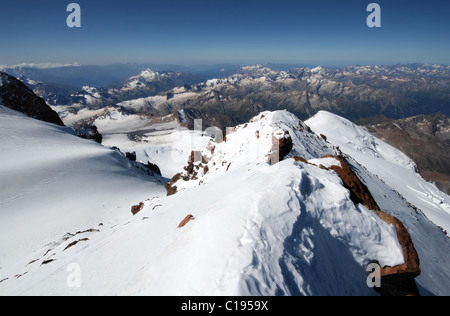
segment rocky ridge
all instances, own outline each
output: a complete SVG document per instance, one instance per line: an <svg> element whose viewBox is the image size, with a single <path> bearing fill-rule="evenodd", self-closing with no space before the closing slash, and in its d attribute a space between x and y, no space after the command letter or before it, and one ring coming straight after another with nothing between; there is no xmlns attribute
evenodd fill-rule
<svg viewBox="0 0 450 316"><path fill-rule="evenodd" d="M64 124L56 112L49 107L43 98L37 96L19 80L5 73L0 73L0 100L4 106L23 113L33 118L61 126L64 126Z"/></svg>

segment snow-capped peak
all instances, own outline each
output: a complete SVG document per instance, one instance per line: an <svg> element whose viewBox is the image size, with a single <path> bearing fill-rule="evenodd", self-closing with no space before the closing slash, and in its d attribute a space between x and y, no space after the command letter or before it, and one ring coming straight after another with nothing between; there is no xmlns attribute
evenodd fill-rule
<svg viewBox="0 0 450 316"><path fill-rule="evenodd" d="M320 73L324 71L324 68L320 66L317 67L310 70L312 73Z"/></svg>
<svg viewBox="0 0 450 316"><path fill-rule="evenodd" d="M151 81L155 79L160 75L159 72L155 72L150 69L145 69L147 70L142 71L138 76L147 80L147 81Z"/></svg>
<svg viewBox="0 0 450 316"><path fill-rule="evenodd" d="M258 75L258 76L270 74L276 72L271 69L259 64L260 65L253 65L241 67L239 71L238 70L238 74L244 74L252 76L254 76Z"/></svg>
<svg viewBox="0 0 450 316"><path fill-rule="evenodd" d="M241 67L241 71L255 71L260 70L265 68L260 64L256 64L258 65L253 65L245 66Z"/></svg>

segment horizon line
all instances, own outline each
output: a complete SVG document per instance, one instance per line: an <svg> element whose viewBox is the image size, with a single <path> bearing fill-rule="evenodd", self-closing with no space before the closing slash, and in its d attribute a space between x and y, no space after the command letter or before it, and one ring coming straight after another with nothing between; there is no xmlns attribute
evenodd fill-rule
<svg viewBox="0 0 450 316"><path fill-rule="evenodd" d="M46 69L51 69L75 67L105 67L117 65L145 65L166 66L170 66L192 68L203 66L226 66L224 65L244 67L246 66L267 65L279 65L299 67L312 67L335 68L374 66L382 67L391 66L397 66L401 65L406 66L416 65L435 66L450 66L450 64L444 63L416 62L400 63L402 62L382 63L356 63L352 64L348 63L343 64L335 63L329 63L287 62L270 62L238 63L228 62L206 63L173 63L167 62L163 63L153 62L116 62L104 64L87 63L85 64L77 62L69 63L55 63L51 62L37 63L30 63L25 62L21 63L8 65L0 65L0 70L19 68Z"/></svg>

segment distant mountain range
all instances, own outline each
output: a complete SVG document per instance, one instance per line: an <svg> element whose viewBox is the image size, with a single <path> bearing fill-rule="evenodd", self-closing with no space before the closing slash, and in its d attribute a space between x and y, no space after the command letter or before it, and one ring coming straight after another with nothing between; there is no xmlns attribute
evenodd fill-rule
<svg viewBox="0 0 450 316"><path fill-rule="evenodd" d="M149 117L148 121L156 121L161 117L173 119L193 129L194 119L202 118L204 127L217 126L223 130L227 127L243 124L262 111L288 110L301 119L307 119L323 109L367 126L372 132L403 151L415 160L423 176L430 181L434 181L444 192L449 192L450 168L446 160L449 156L447 140L433 134L437 120L444 123L450 115L450 66L419 64L387 66L354 66L343 68L301 67L289 68L294 65L256 65L241 67L234 65L184 67L171 65L149 65L128 64L105 66L70 66L55 68L45 68L15 67L8 70L27 84L37 95L41 96L58 111L61 117L70 117L69 125L76 127L93 124L99 117L106 117L113 112L140 117ZM421 119L404 119L421 115L433 115L438 112L442 114ZM427 128L417 128L418 124ZM51 83L57 79L59 84Z"/></svg>
<svg viewBox="0 0 450 316"><path fill-rule="evenodd" d="M450 116L450 66L416 64L392 66L355 66L344 68L295 68L288 70L277 70L262 65L242 67L237 69L232 66L219 70L215 68L208 75L195 72L160 71L145 69L127 79L118 79L131 72L130 68L125 67L128 73L118 66L103 67L101 71L89 68L91 72L97 73L77 88L60 87L64 80L60 80L58 85L52 84L44 80L38 80L36 75L31 76L30 69L13 70L13 74L20 74L20 78L39 95L43 97L52 105L70 105L79 104L95 108L121 105L127 100L125 108L131 112L155 115L166 115L183 109L194 116L209 118L209 124L218 124L222 127L228 125L245 122L261 111L268 110L287 109L304 120L321 110L328 110L354 121L382 114L392 118L403 118L418 115L440 112ZM109 77L109 86L91 84L92 79L102 75L105 71L116 75ZM73 78L73 71L82 71L82 66L59 68L56 72L65 71L68 77ZM35 72L50 71L46 69L34 69ZM223 76L211 78L219 71Z"/></svg>
<svg viewBox="0 0 450 316"><path fill-rule="evenodd" d="M150 69L161 72L167 71L176 72L181 72L197 76L199 82L210 78L230 75L236 71L240 66L231 64L187 66L164 64L147 64L127 63L125 64L115 64L102 66L96 65L82 65L76 64L68 65L46 64L24 64L9 66L0 66L0 70L9 74L15 77L21 77L41 82L55 86L69 88L77 90L84 86L93 86L101 88L108 88L146 69ZM289 67L286 65L278 65L281 67Z"/></svg>

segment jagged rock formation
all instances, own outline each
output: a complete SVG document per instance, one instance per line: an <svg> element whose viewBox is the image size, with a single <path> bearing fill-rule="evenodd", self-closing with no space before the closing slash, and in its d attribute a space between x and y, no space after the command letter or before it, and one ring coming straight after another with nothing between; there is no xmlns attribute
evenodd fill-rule
<svg viewBox="0 0 450 316"><path fill-rule="evenodd" d="M75 134L76 132L77 136L85 139L91 139L95 141L100 144L102 143L103 137L99 132L97 127L94 125L86 125L75 129Z"/></svg>
<svg viewBox="0 0 450 316"><path fill-rule="evenodd" d="M14 110L19 111L33 118L58 125L64 126L64 124L56 112L54 111L46 104L45 100L37 96L27 87L20 81L5 73L0 73L0 100L4 106L8 107Z"/></svg>
<svg viewBox="0 0 450 316"><path fill-rule="evenodd" d="M176 183L180 180L187 181L194 180L198 180L200 170L204 176L209 171L209 167L207 165L206 157L202 155L201 151L192 151L186 166L184 168L184 172L175 174L172 178L165 186L168 196L175 194L177 192L177 188Z"/></svg>
<svg viewBox="0 0 450 316"><path fill-rule="evenodd" d="M151 171L153 172L151 173L158 175L158 176L162 176L161 170L160 170L159 166L153 163L149 162L146 164L142 164L146 167Z"/></svg>

